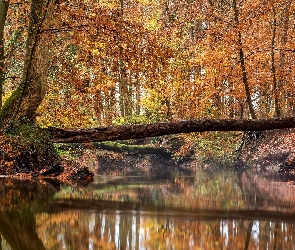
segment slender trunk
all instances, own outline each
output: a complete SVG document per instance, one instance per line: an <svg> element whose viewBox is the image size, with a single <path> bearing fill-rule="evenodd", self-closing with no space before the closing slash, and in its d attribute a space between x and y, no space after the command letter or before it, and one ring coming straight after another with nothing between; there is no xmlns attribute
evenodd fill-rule
<svg viewBox="0 0 295 250"><path fill-rule="evenodd" d="M248 250L249 249L249 245L251 237L252 230L253 226L253 221L252 219L249 223L247 231L246 239L244 247L244 250Z"/></svg>
<svg viewBox="0 0 295 250"><path fill-rule="evenodd" d="M289 19L290 7L291 1L286 0L282 15L281 21L282 29L282 33L280 42L280 46L281 48L279 54L279 78L277 88L283 92L281 95L281 103L283 103L286 101L284 108L286 109L287 107L288 98L289 92L288 94L288 89L284 88L286 84L285 74L286 60L286 53L285 48L284 48L286 44L288 39Z"/></svg>
<svg viewBox="0 0 295 250"><path fill-rule="evenodd" d="M127 80L126 86L125 99L125 108L126 116L132 116L133 112L131 111L133 111L132 98L132 94L133 90L131 82L131 80L130 78L128 82Z"/></svg>
<svg viewBox="0 0 295 250"><path fill-rule="evenodd" d="M121 116L125 117L125 104L124 106L125 100L125 96L124 94L125 90L124 85L123 70L123 64L122 59L119 59L119 103Z"/></svg>
<svg viewBox="0 0 295 250"><path fill-rule="evenodd" d="M119 98L120 110L121 116L131 116L132 114L132 104L131 106L132 100L132 88L131 84L129 84L128 80L129 80L126 73L126 69L124 65L124 63L120 58L119 61Z"/></svg>
<svg viewBox="0 0 295 250"><path fill-rule="evenodd" d="M119 82L120 88L119 86L120 92L120 105L121 115L124 116L131 116L132 114L132 86L130 78L126 69L126 62L121 59L123 58L119 58ZM119 31L122 32L123 30L123 26L122 28L124 16L124 0L120 0L120 14L119 18L121 30ZM122 45L122 39L119 39L118 44L119 42L120 51L120 55L122 55L125 53L123 48Z"/></svg>
<svg viewBox="0 0 295 250"><path fill-rule="evenodd" d="M141 110L140 101L141 97L140 90L141 92L140 87L140 81L138 79L138 75L137 73L136 82L136 115L140 115Z"/></svg>
<svg viewBox="0 0 295 250"><path fill-rule="evenodd" d="M94 109L96 117L98 124L103 124L103 119L104 121L103 116L104 118L103 111L103 103L101 90L100 90L96 91L96 92L94 96Z"/></svg>
<svg viewBox="0 0 295 250"><path fill-rule="evenodd" d="M5 67L5 62L4 43L4 33L5 23L7 15L9 5L10 1L8 0L0 0L0 110L2 106L3 88L4 81Z"/></svg>
<svg viewBox="0 0 295 250"><path fill-rule="evenodd" d="M125 72L123 60L120 57L119 60L118 64L119 70L119 103L121 116L123 116L123 118L126 114L125 105L125 79ZM123 18L124 10L124 4L123 0L120 0L120 11L119 15L122 21ZM123 53L121 46L120 49L120 55L124 54ZM121 43L120 39L118 42Z"/></svg>
<svg viewBox="0 0 295 250"><path fill-rule="evenodd" d="M277 25L276 18L276 12L274 6L273 8L273 31L271 43L271 68L273 80L273 92L275 111L275 117L279 117L280 116L280 112L278 98L278 90L276 73L275 62L275 42Z"/></svg>
<svg viewBox="0 0 295 250"><path fill-rule="evenodd" d="M23 71L22 82L16 90L5 103L0 112L0 123L2 128L6 129L15 124L35 123L36 111L46 93L46 85L48 66L48 53L49 51L47 42L45 40L40 42L41 27L45 20L49 5L50 0L32 0L31 4L30 21L28 29L28 35L26 43L26 51Z"/></svg>
<svg viewBox="0 0 295 250"><path fill-rule="evenodd" d="M105 122L106 120L106 124L110 125L115 117L115 112L114 112L116 108L116 91L115 87L111 87L109 91L107 93L107 109L105 117L106 117Z"/></svg>
<svg viewBox="0 0 295 250"><path fill-rule="evenodd" d="M247 73L245 63L245 59L243 50L242 35L240 30L239 29L239 11L237 7L237 3L236 0L233 0L234 16L235 21L238 31L238 36L239 56L239 60L241 68L242 73L242 77L244 85L246 97L249 109L250 114L252 119L257 119L257 117L254 109L249 86L248 81Z"/></svg>

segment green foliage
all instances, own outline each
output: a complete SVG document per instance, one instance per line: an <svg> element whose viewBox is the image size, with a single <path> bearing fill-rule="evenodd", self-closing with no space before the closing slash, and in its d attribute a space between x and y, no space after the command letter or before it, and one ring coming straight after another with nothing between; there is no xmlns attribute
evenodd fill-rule
<svg viewBox="0 0 295 250"><path fill-rule="evenodd" d="M73 160L75 157L70 150L62 150L58 149L57 152L57 153L61 158L65 158L69 160Z"/></svg>
<svg viewBox="0 0 295 250"><path fill-rule="evenodd" d="M164 148L160 148L155 145L147 144L149 145L144 145L136 143L135 144L133 140L127 140L123 141L119 141L121 142L114 141L116 142L111 141L105 142L96 143L97 147L111 150L120 151L133 151L145 153L146 152L160 152L165 151L165 152L167 151L162 149Z"/></svg>
<svg viewBox="0 0 295 250"><path fill-rule="evenodd" d="M59 143L54 145L55 148L57 153L61 158L69 160L74 160L78 158L82 153L84 149L84 146L81 144L71 144Z"/></svg>
<svg viewBox="0 0 295 250"><path fill-rule="evenodd" d="M226 166L229 167L234 163L237 157L237 149L239 148L241 141L241 136L234 132L210 132L199 134L200 133L192 134L188 135L181 140L182 136L178 136L177 145L174 145L174 155L178 161L189 157L196 158L201 165L208 163L215 166L222 167Z"/></svg>
<svg viewBox="0 0 295 250"><path fill-rule="evenodd" d="M235 161L237 156L236 152L241 142L241 138L234 132L211 132L196 136L196 142L194 152L197 157L203 162L216 162L220 165L226 166L231 165Z"/></svg>
<svg viewBox="0 0 295 250"><path fill-rule="evenodd" d="M36 144L40 144L44 142L45 140L49 140L49 135L46 130L45 130L34 125L21 125L19 126L15 126L11 129L10 130L8 134L11 136L23 138L25 141Z"/></svg>
<svg viewBox="0 0 295 250"><path fill-rule="evenodd" d="M144 115L133 115L135 116L131 116L119 117L117 118L112 121L112 125L121 125L132 124L136 124L149 123L150 122L148 118Z"/></svg>

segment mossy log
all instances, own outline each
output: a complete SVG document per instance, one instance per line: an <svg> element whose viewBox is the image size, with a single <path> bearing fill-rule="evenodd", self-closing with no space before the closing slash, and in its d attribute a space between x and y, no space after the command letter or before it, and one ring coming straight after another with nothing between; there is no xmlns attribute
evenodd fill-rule
<svg viewBox="0 0 295 250"><path fill-rule="evenodd" d="M191 120L175 122L163 122L147 124L141 124L118 126L101 127L95 128L71 129L63 129L51 127L47 129L51 136L51 141L55 143L82 143L120 140L133 139L183 133L214 131L261 131L278 129L295 128L295 117L290 117L288 118L276 118L252 120L230 119L213 119Z"/></svg>

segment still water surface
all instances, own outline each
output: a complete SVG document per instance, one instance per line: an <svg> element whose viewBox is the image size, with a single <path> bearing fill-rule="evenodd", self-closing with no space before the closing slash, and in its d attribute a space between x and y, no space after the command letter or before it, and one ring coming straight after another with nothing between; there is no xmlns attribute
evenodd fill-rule
<svg viewBox="0 0 295 250"><path fill-rule="evenodd" d="M4 178L0 179L0 204L1 210L0 221L1 249L71 249L76 250L89 249L295 249L295 188L292 183L283 182L276 177L263 174L228 172L209 172L202 171L189 175L176 173L153 176L95 176L95 181L86 187L73 187L46 181L22 181Z"/></svg>

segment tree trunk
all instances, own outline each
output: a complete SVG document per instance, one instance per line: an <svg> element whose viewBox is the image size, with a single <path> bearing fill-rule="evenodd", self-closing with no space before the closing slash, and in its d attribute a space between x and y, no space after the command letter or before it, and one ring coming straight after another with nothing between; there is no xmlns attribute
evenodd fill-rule
<svg viewBox="0 0 295 250"><path fill-rule="evenodd" d="M271 68L273 80L273 90L274 104L275 112L274 116L276 117L280 117L280 111L278 97L278 91L277 80L275 62L275 42L277 26L276 16L276 12L274 6L273 9L273 25L271 45Z"/></svg>
<svg viewBox="0 0 295 250"><path fill-rule="evenodd" d="M42 241L39 237L35 229L36 227L36 222L34 216L31 212L26 213L26 224L19 223L23 216L18 210L14 209L12 210L7 210L0 213L0 233L11 248L11 249L34 250L45 250L45 247Z"/></svg>
<svg viewBox="0 0 295 250"><path fill-rule="evenodd" d="M10 1L8 0L0 0L0 109L2 106L3 88L4 79L5 69L5 63L4 44L4 31L5 23L7 15L9 4Z"/></svg>
<svg viewBox="0 0 295 250"><path fill-rule="evenodd" d="M246 70L244 53L242 46L243 46L242 39L242 35L240 30L238 30L238 37L239 55L239 60L241 68L242 73L242 77L244 85L246 97L249 109L250 114L252 119L257 119L257 116L254 110L253 103L251 97L251 95L248 81L247 72ZM236 0L233 0L234 16L235 21L237 28L238 29L239 29L239 9L238 11Z"/></svg>
<svg viewBox="0 0 295 250"><path fill-rule="evenodd" d="M135 139L147 137L161 136L163 135L185 133L212 131L261 131L288 128L295 128L295 117L289 118L278 118L251 120L227 119L215 119L193 120L174 122L130 125L120 126L116 126L82 129L70 129L48 128L49 133L51 134L51 141L57 143L61 142L66 143L81 143L90 142L109 141L118 140Z"/></svg>
<svg viewBox="0 0 295 250"><path fill-rule="evenodd" d="M285 106L285 108L288 104L288 99L289 91L285 87L287 83L286 78L286 52L284 48L286 46L288 39L289 23L290 7L291 1L285 1L285 5L283 9L283 13L282 13L280 22L282 27L281 33L280 46L281 48L279 52L279 77L277 87L278 88L277 93L280 93L279 98L279 102ZM282 115L289 115L288 111L284 111L286 112L280 112L286 114L279 114Z"/></svg>
<svg viewBox="0 0 295 250"><path fill-rule="evenodd" d="M137 72L136 75L136 83L135 87L136 97L136 104L135 102L136 108L136 115L139 116L141 112L141 90L140 81L138 79L139 77Z"/></svg>
<svg viewBox="0 0 295 250"><path fill-rule="evenodd" d="M46 92L46 85L48 65L47 63L48 49L48 44L44 41L40 42L41 27L44 22L47 13L50 0L32 0L31 4L30 21L28 29L28 35L26 43L26 51L21 84L5 103L0 112L0 124L2 129L6 129L15 124L33 124L35 121L36 111L42 100Z"/></svg>

